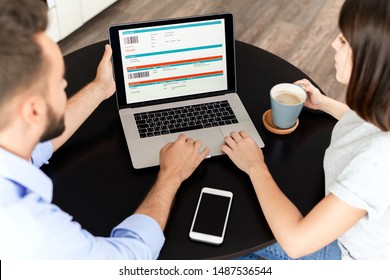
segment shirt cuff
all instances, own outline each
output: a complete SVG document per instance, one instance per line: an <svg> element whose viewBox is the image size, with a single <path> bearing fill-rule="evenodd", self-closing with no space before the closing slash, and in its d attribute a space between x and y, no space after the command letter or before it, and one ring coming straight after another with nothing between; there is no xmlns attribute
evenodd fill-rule
<svg viewBox="0 0 390 280"><path fill-rule="evenodd" d="M134 214L126 219L113 229L111 233L111 237L126 237L129 235L134 238L134 234L150 249L155 260L157 258L164 243L165 239L163 232L159 224L152 218L146 215L140 214Z"/></svg>
<svg viewBox="0 0 390 280"><path fill-rule="evenodd" d="M51 141L45 141L47 142L40 143L35 147L32 153L31 161L35 166L40 167L44 164L48 164L48 161L51 157L53 153L53 147Z"/></svg>

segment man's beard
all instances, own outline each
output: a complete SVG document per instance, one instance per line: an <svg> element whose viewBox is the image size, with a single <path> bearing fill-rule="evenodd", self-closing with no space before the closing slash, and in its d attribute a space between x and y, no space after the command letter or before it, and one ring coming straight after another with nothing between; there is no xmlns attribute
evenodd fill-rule
<svg viewBox="0 0 390 280"><path fill-rule="evenodd" d="M47 116L48 122L45 130L42 136L41 137L40 142L44 142L50 140L59 136L64 132L65 128L64 114L58 117L59 116L56 116L52 108L49 104L47 104L47 108L48 108L47 112Z"/></svg>

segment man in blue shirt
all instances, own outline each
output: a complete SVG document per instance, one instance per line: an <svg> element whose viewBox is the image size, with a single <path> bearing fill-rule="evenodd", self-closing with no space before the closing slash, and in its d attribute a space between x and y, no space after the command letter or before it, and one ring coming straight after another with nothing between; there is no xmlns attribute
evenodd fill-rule
<svg viewBox="0 0 390 280"><path fill-rule="evenodd" d="M208 153L208 148L200 152L201 142L180 135L176 141L165 146L160 152L160 171L154 186L134 214L129 217L113 229L110 237L96 237L85 230L66 213L51 203L53 190L52 181L39 169L51 156L77 129L101 102L111 96L115 90L110 59L112 49L107 45L94 80L68 101L65 93L64 64L59 47L44 32L47 26L47 8L39 0L0 0L0 181L0 259L9 258L60 259L153 259L157 258L164 242L163 233L174 197L181 183L189 177Z"/></svg>

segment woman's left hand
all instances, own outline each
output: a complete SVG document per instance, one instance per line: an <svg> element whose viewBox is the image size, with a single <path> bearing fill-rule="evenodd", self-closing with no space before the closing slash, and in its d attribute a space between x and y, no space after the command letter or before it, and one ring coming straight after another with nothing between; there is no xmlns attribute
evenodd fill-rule
<svg viewBox="0 0 390 280"><path fill-rule="evenodd" d="M264 157L262 151L254 140L250 136L246 131L242 131L238 132L234 131L229 136L225 137L225 144L222 145L221 149L224 153L228 155L229 157L237 167L249 175L252 169L261 167L265 165L264 161Z"/></svg>

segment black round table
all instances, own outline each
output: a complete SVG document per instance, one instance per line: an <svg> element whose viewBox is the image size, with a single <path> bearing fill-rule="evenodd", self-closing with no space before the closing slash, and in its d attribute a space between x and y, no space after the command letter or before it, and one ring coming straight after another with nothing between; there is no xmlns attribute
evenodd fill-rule
<svg viewBox="0 0 390 280"><path fill-rule="evenodd" d="M54 181L54 195L53 202L74 217L85 229L98 236L109 236L111 229L134 212L146 195L156 179L158 167L137 170L133 169L119 118L114 95L98 107L68 142L55 153L49 163L43 169ZM177 194L165 232L166 240L159 259L228 259L255 251L274 242L274 237L268 226L248 177L235 166L227 156L218 156L204 161L190 178L184 182ZM300 122L296 131L288 135L276 135L266 130L261 119L264 112L270 108L269 91L272 86L281 82L292 82L307 76L297 68L280 58L266 51L242 42L236 41L237 78L238 92L248 112L265 143L264 153L265 159L274 178L282 190L305 216L324 195L323 157L330 140L331 132L337 120L324 113L304 108L300 116ZM188 236L200 191L205 185L232 191L234 195L230 216L223 245L217 246L192 241ZM66 66L67 92L70 97L94 78L97 66L104 51L104 46L107 42L103 41L76 51L64 57Z"/></svg>

